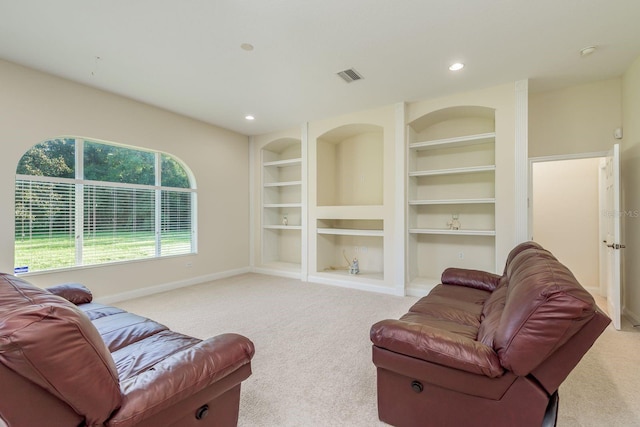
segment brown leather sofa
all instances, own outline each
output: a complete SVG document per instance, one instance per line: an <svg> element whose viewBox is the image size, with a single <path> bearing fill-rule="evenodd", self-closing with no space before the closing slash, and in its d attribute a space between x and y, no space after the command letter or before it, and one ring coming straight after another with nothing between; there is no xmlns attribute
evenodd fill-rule
<svg viewBox="0 0 640 427"><path fill-rule="evenodd" d="M204 341L171 331L166 326L117 308L92 302L91 292L80 284L66 284L42 290L15 276L0 274L0 426L6 423L9 427L134 426L181 426L233 426L237 424L241 382L250 375L254 346L250 340L238 334L223 334Z"/></svg>
<svg viewBox="0 0 640 427"><path fill-rule="evenodd" d="M599 310L590 294L582 288L570 271L549 252L532 241L517 245L510 253L502 276L476 270L448 269L442 274L441 283L398 320L384 320L373 325L369 334L373 345L373 361L377 369L378 412L380 420L396 426L529 426L554 425L557 418L557 389L611 321Z"/></svg>

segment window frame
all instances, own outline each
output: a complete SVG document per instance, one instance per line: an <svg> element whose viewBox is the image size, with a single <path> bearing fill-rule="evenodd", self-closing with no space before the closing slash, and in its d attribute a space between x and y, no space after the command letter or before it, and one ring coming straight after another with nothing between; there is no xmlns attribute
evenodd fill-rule
<svg viewBox="0 0 640 427"><path fill-rule="evenodd" d="M32 271L21 272L16 264L15 256L17 248L14 228L14 273L19 275L45 273L56 271L97 267L115 264L154 260L156 259L197 254L197 188L195 184L195 179L190 169L180 160L169 153L105 141L92 138L64 136L47 139L29 148L23 155L18 162L34 147L40 144L59 139L74 139L75 153L74 178L69 178L35 175L15 174L14 192L19 181L40 182L56 184L69 184L74 186L75 192L74 210L75 262L74 266L55 267ZM84 264L83 255L85 227L85 208L84 191L86 186L148 190L152 190L154 195L154 219L155 251L153 256L95 263ZM154 184L137 184L84 179L84 141L139 151L148 152L154 154ZM162 254L162 196L165 191L190 194L190 231L191 235L189 252L181 253ZM162 164L163 156L177 162L186 174L189 182L189 188L162 186ZM14 226L16 223L16 217L14 213ZM13 199L15 208L17 200Z"/></svg>

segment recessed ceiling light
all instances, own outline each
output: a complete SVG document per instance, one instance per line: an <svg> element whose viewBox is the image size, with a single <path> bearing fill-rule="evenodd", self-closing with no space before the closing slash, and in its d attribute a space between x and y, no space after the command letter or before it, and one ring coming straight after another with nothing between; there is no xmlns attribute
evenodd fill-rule
<svg viewBox="0 0 640 427"><path fill-rule="evenodd" d="M580 50L580 56L582 57L587 56L591 54L596 50L596 46L587 46L589 47L585 47Z"/></svg>
<svg viewBox="0 0 640 427"><path fill-rule="evenodd" d="M248 43L243 43L239 46L244 50L247 51L251 51L255 48L254 47L252 44Z"/></svg>
<svg viewBox="0 0 640 427"><path fill-rule="evenodd" d="M454 71L458 71L464 68L464 64L462 63L453 63L453 64L449 66L449 70Z"/></svg>
<svg viewBox="0 0 640 427"><path fill-rule="evenodd" d="M249 121L252 121L256 118L252 115L247 115L246 114L245 119Z"/></svg>

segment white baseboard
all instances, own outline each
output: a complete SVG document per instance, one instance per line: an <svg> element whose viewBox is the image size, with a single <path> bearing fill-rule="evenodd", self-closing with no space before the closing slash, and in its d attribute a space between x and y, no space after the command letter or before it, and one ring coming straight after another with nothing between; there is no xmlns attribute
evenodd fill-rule
<svg viewBox="0 0 640 427"><path fill-rule="evenodd" d="M639 314L633 312L626 307L623 307L622 311L623 315L629 319L633 325L637 325L640 324L640 315L637 315Z"/></svg>
<svg viewBox="0 0 640 427"><path fill-rule="evenodd" d="M384 294L398 296L404 296L404 292L403 292L397 288L393 288L382 286L365 283L352 282L352 281L336 279L330 279L323 277L309 275L307 282L322 284L340 287L374 292Z"/></svg>
<svg viewBox="0 0 640 427"><path fill-rule="evenodd" d="M425 296L436 286L431 286L428 290L423 287L414 287L408 286L406 289L406 294L407 296L418 297L420 298Z"/></svg>
<svg viewBox="0 0 640 427"><path fill-rule="evenodd" d="M261 274L276 276L297 279L301 280L301 273L297 272L266 268L258 267L250 267L250 272Z"/></svg>
<svg viewBox="0 0 640 427"><path fill-rule="evenodd" d="M97 298L96 301L103 304L112 304L118 302L151 295L158 293L181 288L211 281L225 278L241 274L247 273L251 271L249 267L245 267L237 269L225 271L174 282L151 286L108 296Z"/></svg>

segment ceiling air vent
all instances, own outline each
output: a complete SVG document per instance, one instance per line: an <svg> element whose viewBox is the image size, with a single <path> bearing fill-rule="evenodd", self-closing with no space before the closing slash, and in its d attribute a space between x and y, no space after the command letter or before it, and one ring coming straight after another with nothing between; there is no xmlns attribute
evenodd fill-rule
<svg viewBox="0 0 640 427"><path fill-rule="evenodd" d="M360 80L364 77L352 68L350 69L344 70L337 73L338 76L342 78L345 82L350 83L354 81Z"/></svg>

